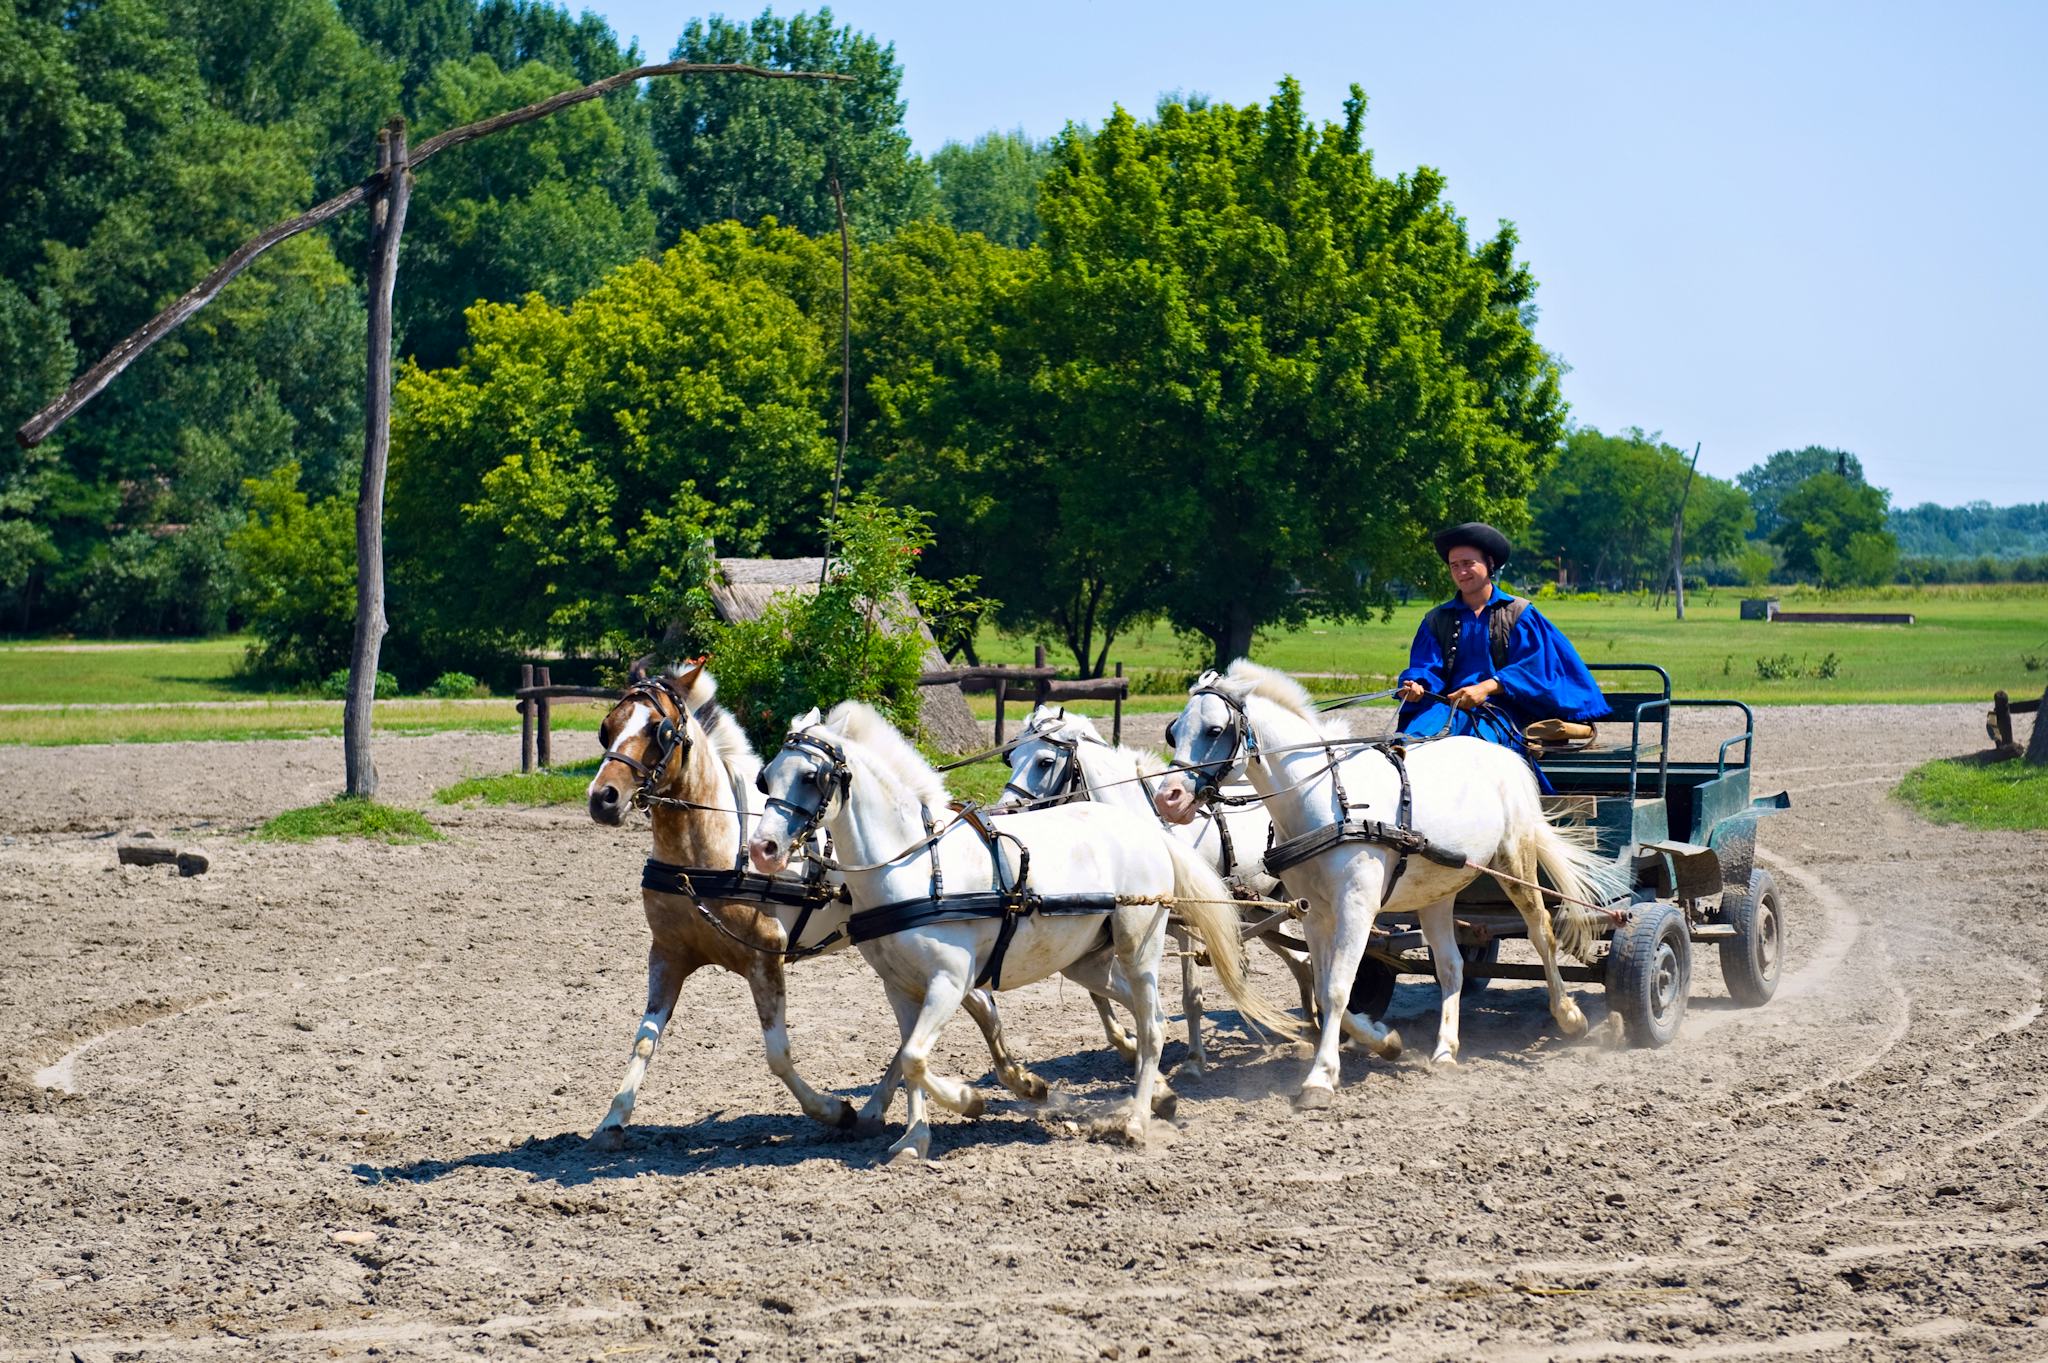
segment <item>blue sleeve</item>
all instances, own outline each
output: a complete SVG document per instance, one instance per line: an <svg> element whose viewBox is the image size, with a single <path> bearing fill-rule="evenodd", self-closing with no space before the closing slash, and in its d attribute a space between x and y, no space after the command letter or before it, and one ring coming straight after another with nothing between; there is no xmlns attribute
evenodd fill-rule
<svg viewBox="0 0 2048 1363"><path fill-rule="evenodd" d="M1507 665L1494 673L1505 697L1530 718L1551 717L1583 721L1605 717L1610 711L1604 696L1570 641L1533 607L1525 608L1509 637Z"/></svg>
<svg viewBox="0 0 2048 1363"><path fill-rule="evenodd" d="M1398 675L1397 684L1413 680L1432 693L1441 693L1444 687L1443 659L1435 633L1428 625L1433 611L1424 617L1411 645L1410 666Z"/></svg>

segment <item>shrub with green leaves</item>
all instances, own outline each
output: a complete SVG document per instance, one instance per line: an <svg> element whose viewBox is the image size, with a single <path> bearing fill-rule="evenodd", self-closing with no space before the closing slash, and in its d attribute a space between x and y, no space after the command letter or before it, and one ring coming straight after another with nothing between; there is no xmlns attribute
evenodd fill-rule
<svg viewBox="0 0 2048 1363"><path fill-rule="evenodd" d="M320 684L320 694L326 699L347 699L349 683L349 668L343 667L327 675ZM376 674L373 696L385 698L396 696L399 691L398 681L394 674L380 669Z"/></svg>
<svg viewBox="0 0 2048 1363"><path fill-rule="evenodd" d="M915 729L919 706L918 678L928 641L920 624L939 628L958 612L979 610L972 578L940 583L918 577L915 564L932 539L925 514L864 496L843 505L837 522L830 527L831 563L825 584L814 596L788 592L775 597L759 618L727 625L714 635L712 666L719 680L720 697L759 747L779 742L788 719L812 706L827 708L847 698L872 703L907 733Z"/></svg>
<svg viewBox="0 0 2048 1363"><path fill-rule="evenodd" d="M426 690L425 695L437 699L464 699L488 695L488 688L482 686L476 677L461 671L442 672Z"/></svg>
<svg viewBox="0 0 2048 1363"><path fill-rule="evenodd" d="M248 664L258 674L291 683L309 682L347 664L352 641L355 606L355 537L353 496L336 495L314 503L300 487L300 465L288 461L268 476L243 482L251 516L225 540L228 555L243 581L242 607L256 641L249 649Z"/></svg>

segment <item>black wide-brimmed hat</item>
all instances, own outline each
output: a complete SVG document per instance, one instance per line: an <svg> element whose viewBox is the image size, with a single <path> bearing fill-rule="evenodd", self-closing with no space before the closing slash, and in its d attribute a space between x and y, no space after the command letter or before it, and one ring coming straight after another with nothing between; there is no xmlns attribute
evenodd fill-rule
<svg viewBox="0 0 2048 1363"><path fill-rule="evenodd" d="M1496 572L1507 562L1511 554L1510 542L1502 533L1486 523L1469 522L1439 532L1434 537L1434 546L1441 557L1447 560L1450 549L1462 546L1476 549L1487 556L1490 561L1491 571Z"/></svg>

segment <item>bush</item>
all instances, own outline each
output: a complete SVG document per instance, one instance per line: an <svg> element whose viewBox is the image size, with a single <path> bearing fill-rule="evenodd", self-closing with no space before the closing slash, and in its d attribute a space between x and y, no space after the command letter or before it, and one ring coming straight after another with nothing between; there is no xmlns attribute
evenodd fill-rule
<svg viewBox="0 0 2048 1363"><path fill-rule="evenodd" d="M320 684L319 691L322 697L329 699L347 699L350 669L343 667L327 675ZM390 672L379 670L376 675L373 696L387 698L398 695L399 685L395 676Z"/></svg>
<svg viewBox="0 0 2048 1363"><path fill-rule="evenodd" d="M919 708L918 678L928 643L920 624L939 629L957 612L981 608L971 594L973 579L940 584L917 577L914 565L932 539L923 511L887 506L869 495L843 505L838 522L827 528L832 562L826 583L815 595L778 594L759 618L727 625L714 633L712 666L720 685L720 698L738 718L756 745L767 750L780 741L788 719L814 705L823 709L850 698L872 703L905 732L914 732Z"/></svg>
<svg viewBox="0 0 2048 1363"><path fill-rule="evenodd" d="M449 671L441 673L423 694L436 699L463 699L489 695L489 690L480 683L476 677L460 671Z"/></svg>
<svg viewBox="0 0 2048 1363"><path fill-rule="evenodd" d="M299 489L300 466L288 462L266 478L246 481L243 486L250 501L250 519L226 539L227 554L244 580L241 604L257 642L250 647L248 661L251 671L290 683L312 681L347 663L352 643L355 603L354 497L337 495L315 504Z"/></svg>

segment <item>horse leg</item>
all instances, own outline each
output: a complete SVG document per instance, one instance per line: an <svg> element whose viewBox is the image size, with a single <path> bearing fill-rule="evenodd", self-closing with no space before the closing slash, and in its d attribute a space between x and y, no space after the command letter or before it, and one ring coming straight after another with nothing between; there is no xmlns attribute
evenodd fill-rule
<svg viewBox="0 0 2048 1363"><path fill-rule="evenodd" d="M1135 992L1126 979L1120 979L1115 971L1116 960L1109 950L1093 952L1061 969L1061 974L1088 990L1105 1012L1111 1002L1119 1003L1136 1015ZM1152 1110L1157 1116L1170 1116L1177 1107L1177 1096L1162 1073L1153 1091ZM1131 1053L1125 1057L1135 1068L1142 1063L1142 1044L1134 1038Z"/></svg>
<svg viewBox="0 0 2048 1363"><path fill-rule="evenodd" d="M1330 1106L1340 1074L1338 1053L1342 1035L1347 1029L1384 1054L1388 1045L1399 1047L1395 1034L1346 1012L1349 990L1366 949L1380 897L1381 869L1376 860L1360 857L1336 896L1331 915L1312 915L1309 921L1311 948L1317 963L1317 989L1321 1023L1315 1057L1294 1102L1299 1110L1317 1110Z"/></svg>
<svg viewBox="0 0 2048 1363"><path fill-rule="evenodd" d="M960 1005L970 985L965 977L942 968L927 981L923 1001L904 1037L899 1056L910 1112L910 1128L886 1153L892 1161L909 1154L919 1160L929 1158L930 1130L922 1102L926 1097L969 1118L981 1115L983 1100L967 1086L928 1069L929 1055L946 1021Z"/></svg>
<svg viewBox="0 0 2048 1363"><path fill-rule="evenodd" d="M1585 1032L1588 1025L1582 1010L1566 993L1556 960L1557 948L1551 919L1539 891L1510 881L1501 884L1523 919L1528 937L1543 964L1552 1016L1567 1036L1577 1036ZM1533 846L1525 842L1516 857L1512 873L1522 880L1535 882L1540 868Z"/></svg>
<svg viewBox="0 0 2048 1363"><path fill-rule="evenodd" d="M1132 1105L1124 1122L1124 1136L1131 1145L1143 1146L1149 1133L1149 1114L1155 1111L1154 1088L1161 1082L1160 1067L1164 1030L1158 992L1158 975L1164 940L1164 912L1132 907L1112 913L1111 928L1116 954L1128 983L1129 1003L1140 1048ZM1191 1026L1198 1022L1199 1014L1190 1014ZM1171 1115L1172 1105L1159 1115Z"/></svg>
<svg viewBox="0 0 2048 1363"><path fill-rule="evenodd" d="M1298 951L1276 930L1270 930L1257 938L1286 965L1295 980L1304 1017L1313 1020L1316 1006L1315 977L1310 959Z"/></svg>
<svg viewBox="0 0 2048 1363"><path fill-rule="evenodd" d="M672 954L655 945L649 949L647 994L644 1012L635 1034L625 1075L604 1119L589 1138L592 1145L613 1152L623 1148L625 1126L637 1101L637 1090L644 1079L661 1036L672 1015L683 981L705 961L695 955Z"/></svg>
<svg viewBox="0 0 2048 1363"><path fill-rule="evenodd" d="M1207 1070L1207 1059L1202 1040L1201 1025L1204 1014L1204 1001L1191 934L1183 927L1176 925L1170 929L1177 946L1181 966L1183 1010L1188 1034L1188 1053L1180 1068L1192 1076L1199 1076ZM1134 980L1132 992L1138 991Z"/></svg>
<svg viewBox="0 0 2048 1363"><path fill-rule="evenodd" d="M1441 995L1439 1032L1432 1062L1439 1065L1456 1066L1459 1048L1460 1006L1463 982L1462 958L1456 944L1453 899L1447 898L1424 907L1419 915L1421 929L1431 952Z"/></svg>
<svg viewBox="0 0 2048 1363"><path fill-rule="evenodd" d="M1110 999L1100 993L1090 995L1100 1018L1105 1037L1111 1046L1125 1062L1136 1065L1138 1057L1138 1044L1132 1033L1124 1026L1113 1010Z"/></svg>
<svg viewBox="0 0 2048 1363"><path fill-rule="evenodd" d="M988 1044L998 1079L1015 1094L1033 1102L1043 1101L1050 1090L1046 1082L1021 1063L1009 1047L995 999L989 991L977 988L969 990L963 1001L963 1006L980 1028Z"/></svg>
<svg viewBox="0 0 2048 1363"><path fill-rule="evenodd" d="M862 1106L856 1119L856 1129L864 1134L880 1134L895 1093L902 1085L902 1054L899 1044L868 1102ZM918 1004L907 995L885 987L885 995L896 1017L900 1036L907 1036L917 1016Z"/></svg>
<svg viewBox="0 0 2048 1363"><path fill-rule="evenodd" d="M762 1030L768 1067L788 1088L807 1116L825 1125L846 1130L856 1124L855 1110L840 1097L821 1095L810 1087L797 1073L791 1059L786 1026L785 1003L785 980L782 960L774 956L756 955L749 963L747 977Z"/></svg>

